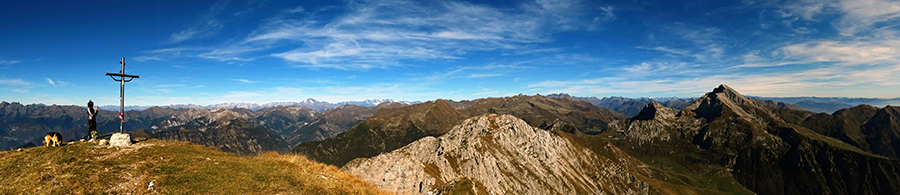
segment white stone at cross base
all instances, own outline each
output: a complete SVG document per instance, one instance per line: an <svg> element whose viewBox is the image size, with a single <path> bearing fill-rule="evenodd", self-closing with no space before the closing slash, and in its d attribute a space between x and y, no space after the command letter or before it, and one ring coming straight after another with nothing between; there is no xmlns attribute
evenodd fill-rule
<svg viewBox="0 0 900 195"><path fill-rule="evenodd" d="M131 141L130 136L129 134L120 133L116 133L111 136L111 137L109 141L110 146L118 146L127 147L132 145Z"/></svg>

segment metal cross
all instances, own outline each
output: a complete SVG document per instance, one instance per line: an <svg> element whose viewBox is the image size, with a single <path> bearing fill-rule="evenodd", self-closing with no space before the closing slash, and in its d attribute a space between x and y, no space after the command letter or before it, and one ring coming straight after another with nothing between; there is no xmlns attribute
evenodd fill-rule
<svg viewBox="0 0 900 195"><path fill-rule="evenodd" d="M125 82L129 82L135 78L139 78L139 75L131 75L125 74L125 60L124 56L120 62L121 66L122 64L122 69L117 73L105 73L109 76L114 80L121 83L120 86L120 111L119 115L120 119L120 133L124 132L123 128L125 119L124 116L124 93L125 89L124 86ZM118 79L115 77L119 77ZM126 81L126 77L128 78Z"/></svg>

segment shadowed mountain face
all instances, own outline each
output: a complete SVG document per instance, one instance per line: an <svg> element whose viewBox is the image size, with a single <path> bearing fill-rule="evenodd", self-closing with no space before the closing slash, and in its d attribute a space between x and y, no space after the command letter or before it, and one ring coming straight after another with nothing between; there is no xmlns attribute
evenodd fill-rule
<svg viewBox="0 0 900 195"><path fill-rule="evenodd" d="M348 130L356 124L374 115L376 111L382 108L391 108L404 106L402 104L391 102L387 102L378 105L377 107L365 107L353 105L346 105L327 110L320 115L311 119L287 137L288 145L295 146L300 143L312 141L318 141L333 137Z"/></svg>
<svg viewBox="0 0 900 195"><path fill-rule="evenodd" d="M900 157L900 108L890 106L886 106L885 108L878 110L874 116L864 125L863 124L862 133L867 136L865 138L870 146L870 151L874 153L895 158Z"/></svg>
<svg viewBox="0 0 900 195"><path fill-rule="evenodd" d="M261 150L288 151L296 142L287 142L285 138L296 137L312 137L318 139L328 138L348 129L357 122L369 117L379 107L355 107L346 113L340 115L341 109L331 112L325 121L326 126L339 126L335 132L317 130L316 126L309 125L309 120L321 118L322 114L303 107L293 106L275 106L256 111L241 108L208 110L204 109L179 109L152 107L142 111L126 111L125 131L144 130L151 135L161 139L190 141L242 154L251 154ZM87 113L85 108L74 106L25 105L2 102L0 106L0 149L6 150L14 147L39 145L46 133L52 131L61 132L64 140L75 140L87 136ZM114 111L101 110L98 116L98 129L101 134L119 131L119 119ZM382 107L397 107L402 105L394 102L385 102Z"/></svg>
<svg viewBox="0 0 900 195"><path fill-rule="evenodd" d="M790 111L782 109L772 109L776 114L787 122L803 126L820 134L835 138L862 150L894 159L898 158L897 151L900 151L900 137L897 129L900 129L900 120L898 120L897 113L898 108L893 106L887 106L881 109L867 105L861 105L855 107L842 109L837 111L832 114L820 113L816 113L805 111Z"/></svg>
<svg viewBox="0 0 900 195"><path fill-rule="evenodd" d="M664 106L677 109L682 109L690 105L695 98L662 98L658 99L654 98L640 98L610 97L596 98L598 97L576 97L565 94L552 94L547 96L553 98L570 98L587 102L596 106L613 110L618 112L627 116L634 116L638 114L644 106L652 102L657 101Z"/></svg>
<svg viewBox="0 0 900 195"><path fill-rule="evenodd" d="M381 109L371 117L355 125L348 131L326 140L302 143L295 147L292 152L306 156L312 160L329 164L340 166L353 159L360 157L370 157L388 151L394 150L425 136L436 136L447 132L453 126L469 116L451 107L448 100L437 100L432 102L428 102L396 108L389 108Z"/></svg>
<svg viewBox="0 0 900 195"><path fill-rule="evenodd" d="M245 120L239 119L223 119L216 122L220 123L202 130L194 129L184 129L160 131L151 134L152 137L163 140L188 141L195 144L218 148L226 152L231 152L246 155L254 155L266 151L287 152L290 147L284 142L282 138L272 134L265 129L251 124Z"/></svg>
<svg viewBox="0 0 900 195"><path fill-rule="evenodd" d="M165 140L188 141L196 144L219 148L224 151L247 155L251 155L266 151L286 152L290 148L280 136L258 125L258 121L254 121L253 112L245 109L220 109L214 110L196 110L192 109L184 112L177 113L153 128L150 135L155 138ZM265 115L285 116L289 110L270 110L261 114ZM267 119L271 121L283 121L284 118L272 117ZM293 110L297 112L301 112L306 108Z"/></svg>
<svg viewBox="0 0 900 195"><path fill-rule="evenodd" d="M789 123L778 117L771 109L743 96L727 86L722 85L705 95L683 110L677 111L654 104L646 107L638 117L628 120L614 122L604 135L612 137L613 142L628 153L641 159L650 159L652 165L660 167L674 167L669 170L687 169L696 174L717 174L733 178L748 189L760 194L888 194L900 191L900 173L893 171L900 167L900 162L867 152L836 139L822 135L802 126ZM657 148L672 148L662 152ZM886 111L885 116L891 115Z"/></svg>
<svg viewBox="0 0 900 195"><path fill-rule="evenodd" d="M629 117L612 110L591 105L589 103L569 98L548 98L540 95L534 96L529 96L519 95L506 98L492 98L480 99L472 101L462 101L458 108L472 116L482 115L486 113L505 114L509 114L525 120L530 125L545 129L549 129L555 125L567 125L576 127L581 133L592 134L596 134L600 133L606 129L608 123L618 119L624 119Z"/></svg>
<svg viewBox="0 0 900 195"><path fill-rule="evenodd" d="M257 121L258 125L270 130L271 132L280 137L287 137L293 134L301 128L305 124L312 119L321 115L320 113L314 111L304 107L293 106L289 107L283 107L280 106L276 107L272 107L263 109L256 112L249 112L249 110L242 109ZM235 111L240 109L231 109Z"/></svg>
<svg viewBox="0 0 900 195"><path fill-rule="evenodd" d="M467 118L488 113L507 114L522 118L530 125L546 129L560 129L572 132L594 134L604 131L608 123L616 119L624 119L624 116L608 109L600 108L584 102L571 99L548 98L541 96L526 96L520 95L512 97L479 99L471 101L456 102L445 100L438 100L397 108L381 109L372 117L356 125L348 131L333 138L320 141L303 143L294 148L293 152L304 155L311 159L328 164L341 166L353 159L361 157L370 157L399 148L426 136L439 136L448 132L451 128Z"/></svg>
<svg viewBox="0 0 900 195"><path fill-rule="evenodd" d="M42 141L44 135L51 131L63 133L63 138L70 139L73 137L86 135L88 117L86 109L74 106L59 106L55 105L49 106L39 104L33 105L24 105L17 103L0 102L0 150L6 150L24 145L40 137ZM69 131L73 129L77 129L82 126L85 133L78 135ZM40 145L40 141L34 143L34 145Z"/></svg>

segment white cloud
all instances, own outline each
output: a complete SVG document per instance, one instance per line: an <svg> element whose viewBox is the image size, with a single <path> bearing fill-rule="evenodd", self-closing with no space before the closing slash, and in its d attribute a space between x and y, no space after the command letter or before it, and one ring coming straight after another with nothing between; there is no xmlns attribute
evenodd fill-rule
<svg viewBox="0 0 900 195"><path fill-rule="evenodd" d="M169 44L179 43L190 39L206 37L214 35L223 29L224 25L217 18L218 15L226 9L229 2L220 0L213 4L207 12L191 24L191 26L179 32L170 35Z"/></svg>
<svg viewBox="0 0 900 195"><path fill-rule="evenodd" d="M900 16L900 1L890 0L827 0L823 1L819 0L798 0L794 1L790 1L779 8L786 10L781 16L786 18L793 17L798 17L808 21L818 21L830 15L836 15L840 17L833 24L840 34L846 36L852 36L878 27L884 25L893 25L888 23L897 21ZM791 23L786 23L789 27Z"/></svg>
<svg viewBox="0 0 900 195"><path fill-rule="evenodd" d="M238 82L252 84L252 83L256 83L258 82L246 79L232 79L232 81L236 81Z"/></svg>
<svg viewBox="0 0 900 195"><path fill-rule="evenodd" d="M346 11L335 14L327 9L307 10L302 7L284 9L275 16L264 20L262 25L250 33L242 40L224 42L215 47L191 48L174 48L152 51L137 60L166 60L179 57L196 57L221 61L250 61L263 57L274 57L290 62L289 67L304 68L328 68L348 70L361 70L405 66L412 61L440 59L462 59L465 55L474 51L508 50L520 55L519 51L545 51L532 48L531 44L551 42L550 36L559 32L580 29L592 30L604 22L615 18L615 7L603 6L593 9L595 3L572 0L541 0L525 2L509 8L498 8L485 5L458 1L426 2L399 0L382 1L359 1L347 2ZM221 30L224 25L216 17L225 3L218 1L200 21L204 22L171 35L170 42L175 43L195 38L212 35Z"/></svg>
<svg viewBox="0 0 900 195"><path fill-rule="evenodd" d="M879 23L888 22L896 22L900 14L900 1L890 0L841 0L838 5L839 9L845 14L837 24L838 29L842 35L853 35L863 30L869 29L875 26Z"/></svg>
<svg viewBox="0 0 900 195"><path fill-rule="evenodd" d="M49 78L46 78L46 80L51 86L56 87L57 87L54 81Z"/></svg>
<svg viewBox="0 0 900 195"><path fill-rule="evenodd" d="M214 35L224 27L220 22L214 20L210 20L203 23L203 24L180 31L181 32L171 34L169 43L177 43L185 41L190 39L206 37Z"/></svg>
<svg viewBox="0 0 900 195"><path fill-rule="evenodd" d="M425 76L420 79L412 79L415 80L422 80L427 81L424 83L432 84L442 82L448 80L462 78L482 78L502 76L510 72L517 71L530 68L531 67L522 66L513 64L511 65L487 65L465 66L455 67L446 69L445 71L437 72L429 76Z"/></svg>
<svg viewBox="0 0 900 195"><path fill-rule="evenodd" d="M16 60L6 60L0 59L0 65L11 65L16 64L21 62L22 61Z"/></svg>
<svg viewBox="0 0 900 195"><path fill-rule="evenodd" d="M895 63L900 62L900 41L896 40L882 40L878 41L850 41L846 42L828 41L823 41L811 42L786 46L781 49L788 58L798 58L814 62L839 62L843 64L859 65L862 64L889 63Z"/></svg>
<svg viewBox="0 0 900 195"><path fill-rule="evenodd" d="M894 90L883 90L900 88L900 80L896 80L896 75L900 75L900 63L889 63L878 65L856 66L822 66L814 68L795 70L781 70L776 72L762 71L744 71L740 72L731 70L704 71L702 67L687 66L674 68L678 65L668 65L670 71L653 71L658 68L657 63L643 63L624 68L633 72L655 72L659 74L648 74L641 76L640 74L565 80L547 80L529 84L530 91L542 93L561 93L596 95L632 95L643 96L647 95L666 96L695 97L703 94L719 84L726 84L747 95L786 97L793 96L859 97L874 97L891 98L900 97L900 91ZM667 73L675 70L700 73L673 74Z"/></svg>
<svg viewBox="0 0 900 195"><path fill-rule="evenodd" d="M0 79L0 85L20 86L28 86L33 85L29 82L25 81L21 79Z"/></svg>
<svg viewBox="0 0 900 195"><path fill-rule="evenodd" d="M244 44L303 43L301 47L289 51L270 55L300 64L295 67L352 69L383 68L395 65L402 60L445 59L459 59L460 55L468 51L525 49L525 44L550 41L549 35L564 29L572 29L579 26L575 18L565 16L580 15L579 2L559 1L541 1L520 6L525 11L501 9L468 3L451 1L432 4L406 1L380 1L376 2L350 2L347 14L328 20L308 20L320 17L307 12L299 20L294 14L281 15L272 19L245 39Z"/></svg>
<svg viewBox="0 0 900 195"><path fill-rule="evenodd" d="M814 0L800 0L787 3L787 4L781 8L788 10L786 12L780 12L782 17L788 18L786 17L798 16L806 20L815 20L815 16L821 14L826 7L826 5L830 1Z"/></svg>
<svg viewBox="0 0 900 195"><path fill-rule="evenodd" d="M231 100L229 101L237 102L243 102L250 98L254 98L258 97L263 96L263 94L255 92L237 91L228 92L228 93L221 96L226 100L222 102L230 102L226 99L233 99Z"/></svg>
<svg viewBox="0 0 900 195"><path fill-rule="evenodd" d="M48 84L49 84L55 88L58 87L64 87L69 85L69 83L67 82L62 81L58 80L55 81L49 78L45 78Z"/></svg>
<svg viewBox="0 0 900 195"><path fill-rule="evenodd" d="M484 78L493 77L502 76L502 74L486 73L473 73L469 75L468 78Z"/></svg>
<svg viewBox="0 0 900 195"><path fill-rule="evenodd" d="M299 7L296 7L292 9L285 10L285 12L290 13L299 13L304 11L305 9L301 6L297 6Z"/></svg>
<svg viewBox="0 0 900 195"><path fill-rule="evenodd" d="M140 56L132 58L132 59L139 62L152 61L150 60L157 61L166 61L162 59L162 58L154 56Z"/></svg>

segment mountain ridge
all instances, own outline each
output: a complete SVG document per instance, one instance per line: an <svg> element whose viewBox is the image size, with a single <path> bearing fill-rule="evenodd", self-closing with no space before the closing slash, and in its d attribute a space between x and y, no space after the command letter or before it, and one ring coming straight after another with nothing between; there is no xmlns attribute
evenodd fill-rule
<svg viewBox="0 0 900 195"><path fill-rule="evenodd" d="M629 171L641 164L634 159L598 155L588 150L583 150L575 146L565 138L539 128L533 127L521 119L508 115L486 114L467 119L442 136L436 137L429 136L418 140L402 148L370 158L356 158L341 169L359 176L383 189L401 194L415 194L440 193L454 182L469 179L476 187L469 190L477 194L585 194L602 192L614 194L636 193L645 194L660 194L650 184L635 178Z"/></svg>
<svg viewBox="0 0 900 195"><path fill-rule="evenodd" d="M819 134L799 125L789 123L775 115L770 108L763 106L725 85L721 85L696 101L690 106L678 112L676 116L657 115L649 120L632 119L614 122L611 126L612 141L631 154L640 158L656 159L666 162L665 166L681 167L701 173L712 171L731 176L747 188L757 193L767 194L873 194L895 192L900 188L900 174L884 171L900 168L900 162L861 150L837 139ZM641 145L672 148L679 154L660 155L659 151L653 151L645 147L628 147ZM863 181L880 181L880 183L867 183Z"/></svg>
<svg viewBox="0 0 900 195"><path fill-rule="evenodd" d="M357 124L349 130L332 138L324 140L299 144L291 152L301 154L315 161L340 166L358 157L370 157L399 148L426 136L440 136L447 132L455 125L470 117L489 113L502 114L509 114L521 118L531 125L545 129L563 129L571 133L594 134L605 131L607 124L616 119L623 119L627 117L612 110L597 107L585 102L572 99L560 98L550 98L538 95L534 96L517 95L509 97L497 98L487 98L461 101L439 100L396 108L381 109L370 118Z"/></svg>

